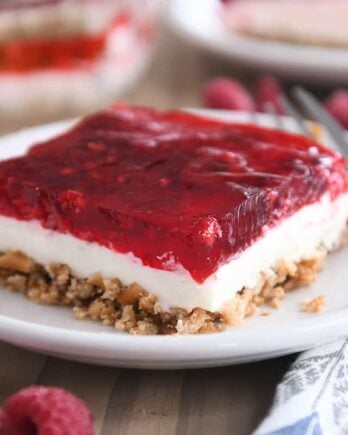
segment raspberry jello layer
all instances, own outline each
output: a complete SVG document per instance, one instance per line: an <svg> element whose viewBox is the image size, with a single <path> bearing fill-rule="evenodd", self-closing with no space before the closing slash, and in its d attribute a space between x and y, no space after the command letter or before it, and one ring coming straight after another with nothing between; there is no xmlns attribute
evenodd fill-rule
<svg viewBox="0 0 348 435"><path fill-rule="evenodd" d="M77 317L91 317L134 333L204 332L219 329L225 324L238 322L265 302L275 306L288 288L311 282L324 255L339 245L346 226L348 211L347 177L342 156L306 138L252 125L241 125L217 121L178 111L166 112L119 105L86 118L65 134L32 147L26 155L0 162L0 276L3 283L41 302L73 305Z"/></svg>

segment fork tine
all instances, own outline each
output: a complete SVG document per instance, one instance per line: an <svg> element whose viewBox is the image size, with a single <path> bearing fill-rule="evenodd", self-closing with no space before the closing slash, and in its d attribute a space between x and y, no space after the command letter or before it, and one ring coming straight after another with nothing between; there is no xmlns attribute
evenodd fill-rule
<svg viewBox="0 0 348 435"><path fill-rule="evenodd" d="M303 107L308 113L314 119L319 122L325 126L336 143L337 147L342 153L347 155L348 147L348 142L345 137L345 131L326 110L322 105L312 94L301 87L299 85L293 89L292 93L297 100Z"/></svg>
<svg viewBox="0 0 348 435"><path fill-rule="evenodd" d="M255 109L250 112L250 118L252 123L254 124L258 124L258 115Z"/></svg>
<svg viewBox="0 0 348 435"><path fill-rule="evenodd" d="M304 134L304 135L308 137L313 138L313 135L307 124L306 120L303 118L302 114L298 111L285 94L283 94L280 98L280 100L284 109L286 113L290 116L297 122L300 132Z"/></svg>
<svg viewBox="0 0 348 435"><path fill-rule="evenodd" d="M263 107L264 111L269 115L270 115L276 128L280 130L286 130L286 128L281 117L282 116L279 116L276 110L275 106L272 102L268 102L263 105Z"/></svg>

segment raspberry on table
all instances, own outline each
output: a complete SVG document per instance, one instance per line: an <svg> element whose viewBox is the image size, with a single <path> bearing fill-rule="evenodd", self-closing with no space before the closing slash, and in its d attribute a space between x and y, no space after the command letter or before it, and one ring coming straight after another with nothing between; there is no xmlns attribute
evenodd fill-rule
<svg viewBox="0 0 348 435"><path fill-rule="evenodd" d="M332 93L325 103L326 108L332 115L344 128L348 129L348 90L341 89Z"/></svg>
<svg viewBox="0 0 348 435"><path fill-rule="evenodd" d="M8 398L4 405L0 415L0 435L93 435L94 431L93 426L93 418L91 413L86 404L71 393L61 388L56 388L40 386L32 386L21 390Z"/></svg>
<svg viewBox="0 0 348 435"><path fill-rule="evenodd" d="M260 112L265 112L268 103L272 104L272 105L278 114L284 114L284 110L281 103L279 99L283 92L280 84L278 80L273 76L269 75L265 75L260 78L257 82L255 91L257 108Z"/></svg>
<svg viewBox="0 0 348 435"><path fill-rule="evenodd" d="M256 108L252 97L247 90L237 81L229 78L219 77L212 80L205 85L203 89L203 98L205 106L209 108L248 111L252 111Z"/></svg>

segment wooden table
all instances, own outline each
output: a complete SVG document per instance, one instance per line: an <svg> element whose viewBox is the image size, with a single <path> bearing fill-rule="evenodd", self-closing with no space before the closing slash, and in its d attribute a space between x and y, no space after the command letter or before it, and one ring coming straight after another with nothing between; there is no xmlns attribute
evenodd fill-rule
<svg viewBox="0 0 348 435"><path fill-rule="evenodd" d="M60 386L69 389L85 400L93 411L96 421L96 434L111 435L117 434L128 435L147 434L164 435L206 435L249 435L264 416L272 401L275 387L291 362L293 357L282 358L264 362L215 369L174 371L152 371L115 369L68 362L19 349L4 343L0 343L0 405L9 394L25 386L35 383ZM166 32L163 37L154 63L142 81L125 97L126 101L163 107L191 107L200 105L199 91L202 84L208 77L217 74L236 73L235 67L228 66L210 57L200 54ZM247 80L247 74L239 72L243 79Z"/></svg>

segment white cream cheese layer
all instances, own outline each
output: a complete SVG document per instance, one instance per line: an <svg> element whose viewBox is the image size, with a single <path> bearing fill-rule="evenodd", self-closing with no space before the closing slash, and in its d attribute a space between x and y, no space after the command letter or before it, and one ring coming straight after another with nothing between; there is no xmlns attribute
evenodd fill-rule
<svg viewBox="0 0 348 435"><path fill-rule="evenodd" d="M162 308L181 307L190 310L197 306L212 311L216 311L244 287L253 288L259 283L260 273L269 271L281 260L299 261L313 256L320 245L329 250L333 249L339 242L347 222L348 212L348 194L342 194L335 201L331 201L328 195L323 196L320 202L304 207L275 228L267 230L264 237L255 242L237 258L222 266L202 284L195 282L186 270L182 269L174 272L161 270L142 265L141 261L130 254L120 254L94 243L85 242L68 234L63 234L44 229L35 221L27 222L0 216L0 250L19 250L31 257L41 264L60 263L68 264L76 276L85 277L98 272L105 277L117 277L125 284L136 282L152 293L158 296Z"/></svg>

